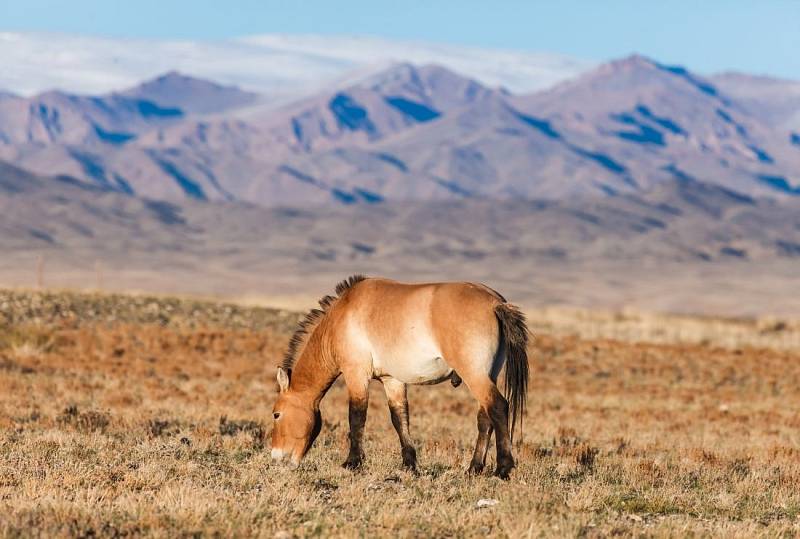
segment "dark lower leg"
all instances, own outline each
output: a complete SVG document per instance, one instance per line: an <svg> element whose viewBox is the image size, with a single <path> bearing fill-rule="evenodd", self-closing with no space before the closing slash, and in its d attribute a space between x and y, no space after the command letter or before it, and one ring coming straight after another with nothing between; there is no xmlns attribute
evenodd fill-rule
<svg viewBox="0 0 800 539"><path fill-rule="evenodd" d="M382 381L386 395L391 417L392 423L397 433L401 446L403 463L405 467L416 471L416 452L413 446L410 435L409 422L409 414L407 392L407 386L402 382L390 377L385 377Z"/></svg>
<svg viewBox="0 0 800 539"><path fill-rule="evenodd" d="M417 464L416 451L411 442L409 425L408 400L401 403L391 402L389 404L392 423L398 435L402 450L403 465L407 468L415 471Z"/></svg>
<svg viewBox="0 0 800 539"><path fill-rule="evenodd" d="M497 466L494 474L504 479L508 478L511 470L516 466L512 454L508 423L508 418L509 408L507 400L502 396L496 388L493 389L488 409L489 417L494 428L496 437L497 459Z"/></svg>
<svg viewBox="0 0 800 539"><path fill-rule="evenodd" d="M492 431L492 424L489 415L482 405L478 411L477 418L478 437L469 470L469 473L478 475L483 471Z"/></svg>
<svg viewBox="0 0 800 539"><path fill-rule="evenodd" d="M350 448L348 456L343 465L345 468L352 469L360 467L364 458L364 453L362 445L364 428L366 420L368 401L366 397L360 398L355 398L351 397L349 405L349 417L350 433L349 437L350 443Z"/></svg>

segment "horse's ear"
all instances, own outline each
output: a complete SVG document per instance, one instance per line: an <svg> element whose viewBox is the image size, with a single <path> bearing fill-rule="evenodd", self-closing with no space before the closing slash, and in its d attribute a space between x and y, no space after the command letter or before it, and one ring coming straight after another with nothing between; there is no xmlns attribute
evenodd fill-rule
<svg viewBox="0 0 800 539"><path fill-rule="evenodd" d="M285 370L280 366L277 371L277 381L279 385L280 391L281 393L286 391L289 387L290 379L290 371Z"/></svg>

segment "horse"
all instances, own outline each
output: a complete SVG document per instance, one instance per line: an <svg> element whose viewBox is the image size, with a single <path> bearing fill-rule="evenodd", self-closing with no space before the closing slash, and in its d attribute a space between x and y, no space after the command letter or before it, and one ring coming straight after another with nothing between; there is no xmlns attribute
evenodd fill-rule
<svg viewBox="0 0 800 539"><path fill-rule="evenodd" d="M386 394L392 423L399 437L403 467L416 472L417 456L410 436L407 388L408 384L435 384L450 380L455 387L463 381L479 404L477 419L478 437L468 472L475 475L483 472L492 433L496 436L497 461L495 475L506 480L515 466L512 444L515 426L522 421L526 400L529 371L527 348L529 334L523 313L486 285L464 282L412 284L355 275L339 283L333 295L324 296L299 325L277 372L279 393L273 409L272 460L297 468L319 434L322 424L319 403L337 378L342 375L349 395L349 452L343 466L350 469L360 468L364 459L362 441L367 412L369 383L373 378L380 381ZM498 389L497 380L504 365L505 395Z"/></svg>

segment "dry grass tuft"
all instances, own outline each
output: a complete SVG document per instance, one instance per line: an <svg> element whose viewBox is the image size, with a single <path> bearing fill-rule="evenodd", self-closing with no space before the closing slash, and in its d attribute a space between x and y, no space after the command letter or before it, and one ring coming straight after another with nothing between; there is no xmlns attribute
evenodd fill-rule
<svg viewBox="0 0 800 539"><path fill-rule="evenodd" d="M71 427L81 432L87 433L96 432L104 432L110 423L109 416L99 411L93 410L85 412L79 412L77 406L71 405L66 407L56 419L56 423L63 428Z"/></svg>
<svg viewBox="0 0 800 539"><path fill-rule="evenodd" d="M259 422L248 420L227 420L226 416L220 417L219 428L219 433L224 436L235 436L241 433L250 435L252 439L253 447L259 449L263 448L265 439L265 431L263 427Z"/></svg>

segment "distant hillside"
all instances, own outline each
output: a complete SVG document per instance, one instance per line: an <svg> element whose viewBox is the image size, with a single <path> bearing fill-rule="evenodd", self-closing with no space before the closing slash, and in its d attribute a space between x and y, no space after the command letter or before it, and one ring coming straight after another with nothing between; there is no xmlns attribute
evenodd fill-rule
<svg viewBox="0 0 800 539"><path fill-rule="evenodd" d="M459 200L438 202L269 209L238 203L166 202L125 195L72 180L36 177L5 165L0 172L0 283L32 286L37 257L45 256L45 281L52 286L104 286L119 290L132 289L226 296L320 294L345 273L360 272L410 279L470 279L500 284L523 303L555 303L619 307L629 304L656 310L739 314L795 312L800 306L789 290L796 282L796 266L800 251L800 206L793 200L782 202L750 198L718 186L687 179L670 180L643 194L558 201L513 201Z"/></svg>
<svg viewBox="0 0 800 539"><path fill-rule="evenodd" d="M88 146L104 143L112 147L129 142L142 132L180 120L186 115L180 108L165 107L148 100L120 95L98 96L77 96L58 91L51 91L29 98L15 97L0 100L0 141L7 147L12 147L21 153L44 146L63 144L67 145Z"/></svg>

